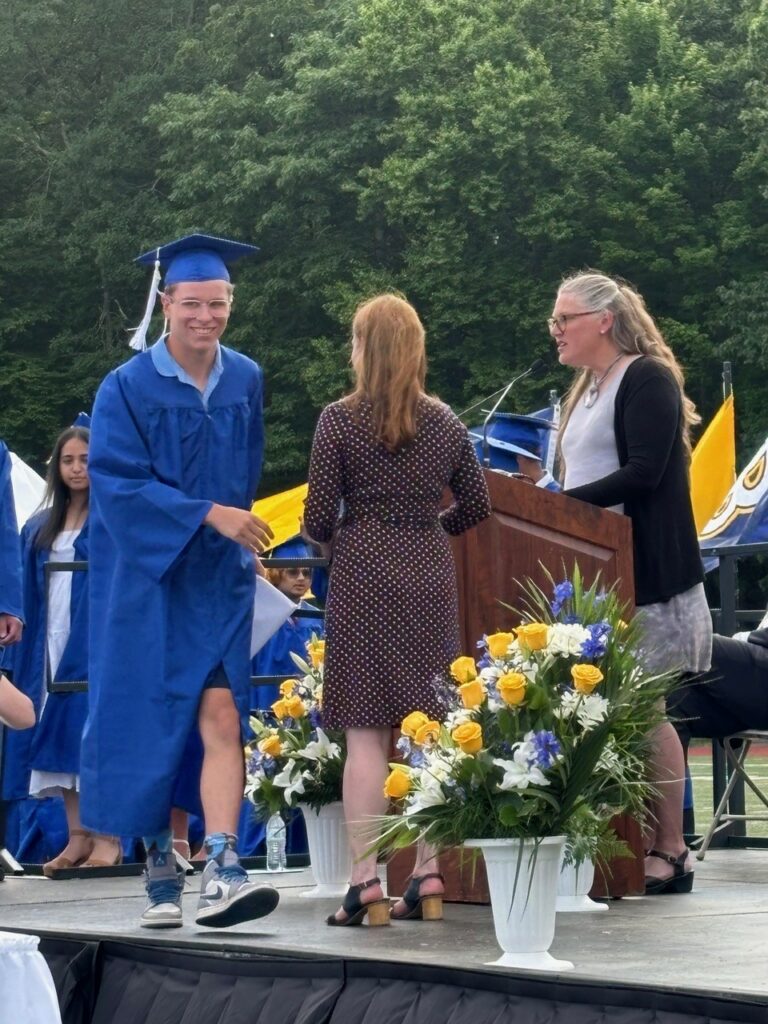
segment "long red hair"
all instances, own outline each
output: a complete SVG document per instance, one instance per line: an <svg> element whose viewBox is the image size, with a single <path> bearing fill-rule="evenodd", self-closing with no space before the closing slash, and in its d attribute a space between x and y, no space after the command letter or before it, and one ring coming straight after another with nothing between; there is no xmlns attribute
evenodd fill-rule
<svg viewBox="0 0 768 1024"><path fill-rule="evenodd" d="M420 401L425 397L424 387L426 371L425 331L414 308L401 296L386 293L367 300L357 308L353 322L353 344L351 361L355 377L355 389L345 400L354 409L359 409L362 400L371 404L373 435L391 451L396 451L415 437L418 427L418 409Z"/></svg>

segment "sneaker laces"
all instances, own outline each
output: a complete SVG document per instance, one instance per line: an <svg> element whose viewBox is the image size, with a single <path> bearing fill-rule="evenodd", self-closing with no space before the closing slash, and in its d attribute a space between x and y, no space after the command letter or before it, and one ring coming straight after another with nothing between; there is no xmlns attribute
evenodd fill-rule
<svg viewBox="0 0 768 1024"><path fill-rule="evenodd" d="M147 895L153 904L170 903L175 903L180 899L181 891L178 882L170 879L161 879L153 881L147 881L146 886Z"/></svg>
<svg viewBox="0 0 768 1024"><path fill-rule="evenodd" d="M219 868L216 873L216 877L228 883L247 880L247 871L239 864L235 864Z"/></svg>

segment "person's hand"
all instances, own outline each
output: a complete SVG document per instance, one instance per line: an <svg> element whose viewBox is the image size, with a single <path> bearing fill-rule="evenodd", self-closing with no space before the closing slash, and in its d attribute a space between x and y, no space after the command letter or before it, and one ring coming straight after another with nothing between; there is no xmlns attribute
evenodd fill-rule
<svg viewBox="0 0 768 1024"><path fill-rule="evenodd" d="M9 646L16 643L21 640L23 629L23 625L22 621L14 616L6 614L0 614L0 645Z"/></svg>
<svg viewBox="0 0 768 1024"><path fill-rule="evenodd" d="M262 551L269 547L269 542L274 536L273 532L267 523L249 511L233 507L214 504L203 521L213 528L223 536L236 542L254 553Z"/></svg>

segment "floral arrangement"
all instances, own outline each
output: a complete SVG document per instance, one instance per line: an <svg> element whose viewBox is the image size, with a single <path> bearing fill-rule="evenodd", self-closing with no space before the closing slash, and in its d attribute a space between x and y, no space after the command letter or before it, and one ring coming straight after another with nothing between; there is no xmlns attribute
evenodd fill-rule
<svg viewBox="0 0 768 1024"><path fill-rule="evenodd" d="M293 654L292 656L303 677L284 680L280 687L281 696L271 707L271 711L251 718L250 722L255 738L246 748L246 795L255 806L259 816L265 818L276 811L302 803L316 809L341 799L342 775L346 749L343 731L324 730L322 726L322 701L325 642L314 635L307 644L308 662Z"/></svg>
<svg viewBox="0 0 768 1024"><path fill-rule="evenodd" d="M641 817L649 788L646 771L648 732L663 718L663 698L670 685L670 677L646 674L641 665L637 628L623 621L623 610L614 591L600 591L598 581L586 588L577 567L571 579L554 585L551 598L529 581L524 587L525 603L519 628L483 637L481 658L459 657L450 668L455 685L449 699L450 709L441 723L416 710L402 721L399 747L405 761L392 764L384 789L403 813L387 820L380 847L392 849L424 838L440 850L473 838L532 838L565 834L580 858L597 855L612 815L626 809Z"/></svg>

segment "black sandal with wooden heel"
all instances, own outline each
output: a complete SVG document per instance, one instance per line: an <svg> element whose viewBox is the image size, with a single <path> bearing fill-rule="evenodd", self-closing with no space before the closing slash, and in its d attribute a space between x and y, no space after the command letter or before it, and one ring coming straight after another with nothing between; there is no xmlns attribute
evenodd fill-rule
<svg viewBox="0 0 768 1024"><path fill-rule="evenodd" d="M393 907L390 913L392 920L442 920L443 914L442 908L443 894L430 894L420 895L420 889L421 883L429 879L439 879L444 885L444 879L441 873L429 873L421 876L412 876L408 886L401 898L406 907L406 912L396 914Z"/></svg>
<svg viewBox="0 0 768 1024"><path fill-rule="evenodd" d="M686 862L690 851L686 849L678 857L655 850L648 851L647 857L656 857L673 866L673 875L665 879L660 879L650 876L645 877L645 895L676 894L688 893L692 891L694 874L693 870L686 870Z"/></svg>
<svg viewBox="0 0 768 1024"><path fill-rule="evenodd" d="M357 885L350 886L344 898L342 909L346 916L342 921L331 915L326 919L329 926L361 926L367 914L369 926L390 925L389 906L389 901L384 898L367 903L363 903L360 898L362 892L366 889L375 885L380 885L380 878L374 878Z"/></svg>

